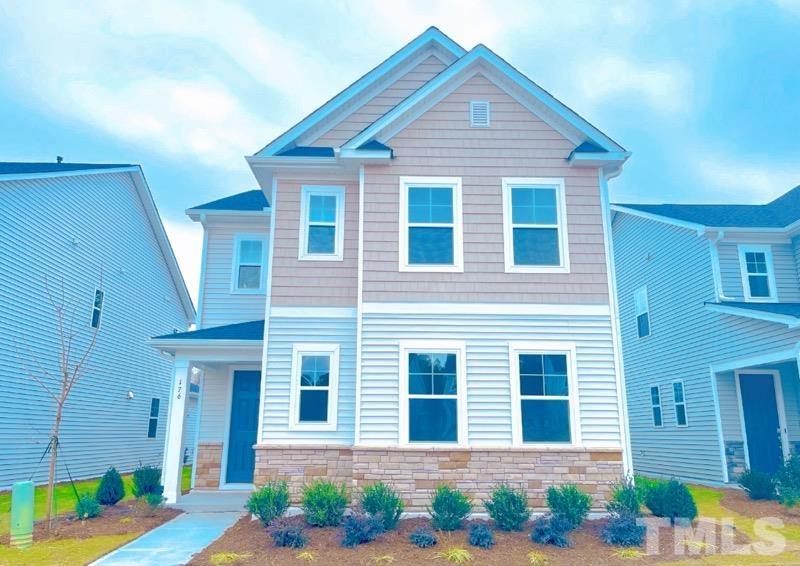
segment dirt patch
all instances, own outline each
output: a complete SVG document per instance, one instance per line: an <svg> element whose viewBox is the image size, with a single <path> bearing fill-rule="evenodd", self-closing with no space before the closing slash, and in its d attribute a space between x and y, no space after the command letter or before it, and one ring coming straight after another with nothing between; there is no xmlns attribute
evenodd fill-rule
<svg viewBox="0 0 800 566"><path fill-rule="evenodd" d="M675 554L672 530L662 529L659 554L632 560L620 558L614 554L619 549L605 544L598 538L605 521L588 521L571 535L573 547L563 549L535 544L529 538L531 524L518 534L495 531L496 546L486 550L468 545L466 530L449 533L437 533L439 541L435 547L421 550L409 542L407 535L417 527L428 524L427 519L408 519L400 522L398 530L384 535L376 541L351 549L341 548L339 528L306 528L310 544L302 551L310 551L315 557L314 565L357 566L388 564L406 565L433 562L447 565L445 560L435 560L435 554L451 547L460 547L468 550L474 558L470 564L492 566L512 566L529 564L528 553L535 551L547 556L549 565L614 565L653 564L675 559L688 558L690 550L697 553L714 552L714 548L706 548L699 544L682 555ZM218 540L193 559L191 566L204 566L212 564L211 557L218 553L234 553L241 556L236 565L269 565L304 564L297 556L300 550L273 547L271 539L259 522L245 516ZM736 535L739 543L747 541L743 535ZM383 557L391 556L394 560Z"/></svg>
<svg viewBox="0 0 800 566"><path fill-rule="evenodd" d="M89 520L81 521L73 515L62 515L57 518L54 530L49 535L46 531L44 521L37 521L34 526L34 541L38 542L46 540L67 539L84 539L100 535L114 535L148 531L164 523L182 513L175 509L161 508L154 511L151 516L143 516L133 500L119 503L112 507L105 507L102 516ZM4 533L0 539L0 544L8 545L9 541L8 533Z"/></svg>
<svg viewBox="0 0 800 566"><path fill-rule="evenodd" d="M790 509L787 508L775 501L767 500L750 500L744 490L734 489L722 489L724 495L720 503L724 507L740 514L754 518L776 517L781 519L786 523L796 524L800 525L800 506Z"/></svg>

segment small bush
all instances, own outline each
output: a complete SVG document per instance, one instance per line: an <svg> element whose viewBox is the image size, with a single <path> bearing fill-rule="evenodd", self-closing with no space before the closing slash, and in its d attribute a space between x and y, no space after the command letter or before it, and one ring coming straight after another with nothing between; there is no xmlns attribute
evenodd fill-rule
<svg viewBox="0 0 800 566"><path fill-rule="evenodd" d="M571 545L568 534L572 529L572 523L568 518L560 515L549 514L542 517L535 522L531 535L531 540L537 543L553 545L559 547L567 547Z"/></svg>
<svg viewBox="0 0 800 566"><path fill-rule="evenodd" d="M269 531L269 533L276 547L287 547L297 549L301 549L305 547L308 542L308 538L305 533L302 525L292 524L278 521L273 524Z"/></svg>
<svg viewBox="0 0 800 566"><path fill-rule="evenodd" d="M527 554L528 562L529 566L545 566L548 564L548 560L547 556L542 553L534 551L532 551Z"/></svg>
<svg viewBox="0 0 800 566"><path fill-rule="evenodd" d="M452 488L446 485L441 485L436 488L432 501L430 513L432 525L435 529L445 531L453 531L461 528L464 520L470 513L472 509L472 505L470 500L464 493L457 489Z"/></svg>
<svg viewBox="0 0 800 566"><path fill-rule="evenodd" d="M151 493L156 493L160 496L163 492L163 487L160 482L161 478L161 469L150 465L145 465L135 469L133 473L133 494L137 499Z"/></svg>
<svg viewBox="0 0 800 566"><path fill-rule="evenodd" d="M638 516L628 511L623 511L619 513L612 514L609 520L603 528L601 532L601 538L606 544L625 547L638 546L642 544L646 530L645 526L636 524Z"/></svg>
<svg viewBox="0 0 800 566"><path fill-rule="evenodd" d="M582 492L573 484L566 484L558 488L550 487L547 492L547 503L553 515L562 517L568 520L572 529L576 528L581 525L587 516L592 504L592 500L591 496Z"/></svg>
<svg viewBox="0 0 800 566"><path fill-rule="evenodd" d="M371 542L385 532L383 521L380 516L362 515L352 514L345 518L343 522L341 544L343 547L352 548L362 544Z"/></svg>
<svg viewBox="0 0 800 566"><path fill-rule="evenodd" d="M640 501L643 505L650 489L658 485L666 483L664 480L657 479L639 475L634 476L635 487Z"/></svg>
<svg viewBox="0 0 800 566"><path fill-rule="evenodd" d="M102 512L102 508L95 498L88 494L81 494L78 499L75 508L76 515L79 519L83 520L95 518L101 516Z"/></svg>
<svg viewBox="0 0 800 566"><path fill-rule="evenodd" d="M673 525L677 518L684 518L692 521L697 515L697 508L692 496L687 487L682 483L676 480L672 480L668 482L655 484L647 490L645 504L655 516L669 518Z"/></svg>
<svg viewBox="0 0 800 566"><path fill-rule="evenodd" d="M133 509L135 515L141 517L150 517L155 516L159 508L163 505L164 499L162 495L158 493L149 493L137 498L135 505Z"/></svg>
<svg viewBox="0 0 800 566"><path fill-rule="evenodd" d="M472 554L467 550L459 547L451 547L444 551L438 553L433 557L437 559L442 559L448 562L456 564L463 564L471 562L473 558Z"/></svg>
<svg viewBox="0 0 800 566"><path fill-rule="evenodd" d="M769 500L775 498L775 480L771 475L754 470L747 470L739 476L738 483L747 493L749 498L753 500Z"/></svg>
<svg viewBox="0 0 800 566"><path fill-rule="evenodd" d="M607 511L612 514L630 514L638 517L641 513L642 493L637 490L632 481L628 478L623 478L620 483L613 488L611 501L606 506Z"/></svg>
<svg viewBox="0 0 800 566"><path fill-rule="evenodd" d="M787 459L778 471L775 477L775 484L777 496L780 503L788 507L794 507L800 500L800 456L794 455Z"/></svg>
<svg viewBox="0 0 800 566"><path fill-rule="evenodd" d="M267 527L273 520L282 516L289 507L290 497L287 485L285 481L274 481L266 484L258 490L252 493L247 503L247 509L254 515L258 517L263 526Z"/></svg>
<svg viewBox="0 0 800 566"><path fill-rule="evenodd" d="M395 529L402 513L404 509L404 503L397 493L390 487L382 482L378 482L364 487L361 498L361 506L363 510L371 515L376 516L380 515L383 521L384 529L388 531Z"/></svg>
<svg viewBox="0 0 800 566"><path fill-rule="evenodd" d="M321 527L340 525L348 501L345 484L335 484L329 481L317 479L305 486L303 490L301 506L305 513L305 517L308 524Z"/></svg>
<svg viewBox="0 0 800 566"><path fill-rule="evenodd" d="M437 538L431 529L427 527L417 527L409 536L410 542L420 548L429 548L437 544Z"/></svg>
<svg viewBox="0 0 800 566"><path fill-rule="evenodd" d="M485 549L489 548L495 544L494 536L492 530L486 525L482 523L472 523L469 527L469 532L468 541L470 545Z"/></svg>
<svg viewBox="0 0 800 566"><path fill-rule="evenodd" d="M124 484L121 476L115 468L111 467L105 473L101 479L94 497L99 504L112 506L124 498L125 494Z"/></svg>
<svg viewBox="0 0 800 566"><path fill-rule="evenodd" d="M498 529L505 531L522 531L524 524L530 519L530 511L527 505L527 498L524 490L517 490L512 488L506 484L500 484L493 489L490 499L484 503L489 515L494 521Z"/></svg>

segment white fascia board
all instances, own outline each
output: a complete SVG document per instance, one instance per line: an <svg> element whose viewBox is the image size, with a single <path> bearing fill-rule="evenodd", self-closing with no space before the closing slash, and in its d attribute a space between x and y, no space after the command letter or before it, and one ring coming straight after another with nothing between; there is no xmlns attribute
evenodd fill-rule
<svg viewBox="0 0 800 566"><path fill-rule="evenodd" d="M785 324L788 328L792 329L800 327L800 319L792 316L748 309L722 304L705 304L706 310L726 314L781 324Z"/></svg>
<svg viewBox="0 0 800 566"><path fill-rule="evenodd" d="M376 314L399 315L405 314L444 315L512 315L535 316L610 316L610 306L606 304L537 304L527 303L523 304L511 303L432 303L420 302L416 303L404 302L391 303L373 302L364 302L361 310L365 314Z"/></svg>
<svg viewBox="0 0 800 566"><path fill-rule="evenodd" d="M676 219L652 213L626 207L625 206L612 204L610 207L611 211L623 213L659 222L676 226L694 231L700 236L711 229L701 224L695 223Z"/></svg>
<svg viewBox="0 0 800 566"><path fill-rule="evenodd" d="M582 167L600 167L607 166L611 164L623 164L630 156L632 152L623 152L593 153L573 153L567 160L571 166Z"/></svg>
<svg viewBox="0 0 800 566"><path fill-rule="evenodd" d="M500 72L525 92L542 103L544 107L561 121L580 132L610 152L625 153L624 149L573 111L558 101L551 95L483 45L479 45L416 91L378 120L341 147L353 150L373 138L380 139L379 134L393 122L407 113L415 106L439 89L444 87L458 75L465 72L478 63L483 63Z"/></svg>
<svg viewBox="0 0 800 566"><path fill-rule="evenodd" d="M354 149L343 149L339 151L339 157L342 159L349 159L366 160L371 163L380 162L389 162L392 158L392 150L376 150Z"/></svg>
<svg viewBox="0 0 800 566"><path fill-rule="evenodd" d="M11 181L29 179L35 179L76 176L100 174L121 173L128 172L133 173L141 170L137 164L126 167L95 169L86 169L69 171L38 173L28 173L0 174L0 182L5 181Z"/></svg>
<svg viewBox="0 0 800 566"><path fill-rule="evenodd" d="M219 349L234 347L247 347L260 348L263 340L247 340L225 339L153 339L148 340L148 344L156 348L164 350L173 350L178 348L187 347Z"/></svg>
<svg viewBox="0 0 800 566"><path fill-rule="evenodd" d="M391 71L416 52L432 43L436 44L457 58L463 56L466 51L436 28L430 28L399 50L337 95L262 149L255 153L253 157L263 157L273 155L321 121L348 103L362 91L377 81Z"/></svg>
<svg viewBox="0 0 800 566"><path fill-rule="evenodd" d="M271 215L271 209L267 208L259 211L222 210L189 208L185 210L185 214L194 221L203 222L205 217L229 217L241 220L251 218L255 220L260 220Z"/></svg>

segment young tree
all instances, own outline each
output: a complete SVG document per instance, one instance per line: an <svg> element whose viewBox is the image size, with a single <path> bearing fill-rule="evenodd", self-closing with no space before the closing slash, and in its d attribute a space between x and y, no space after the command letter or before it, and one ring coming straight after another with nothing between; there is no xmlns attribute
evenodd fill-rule
<svg viewBox="0 0 800 566"><path fill-rule="evenodd" d="M59 435L66 402L75 385L79 382L94 349L101 325L100 320L103 299L102 270L90 315L91 324L75 327L76 313L80 313L79 320L86 320L85 303L73 298L68 298L65 291L64 278L60 278L58 291L54 293L50 287L49 280L45 276L44 285L48 300L53 310L57 343L57 350L52 354L57 357L57 361L58 373L54 375L39 361L31 348L27 348L28 352L27 359L21 355L17 347L17 355L30 378L40 386L52 399L54 406L54 415L49 437L49 471L48 478L46 527L49 532L54 522L52 513L59 444ZM35 367L30 369L27 365L28 360L33 362Z"/></svg>

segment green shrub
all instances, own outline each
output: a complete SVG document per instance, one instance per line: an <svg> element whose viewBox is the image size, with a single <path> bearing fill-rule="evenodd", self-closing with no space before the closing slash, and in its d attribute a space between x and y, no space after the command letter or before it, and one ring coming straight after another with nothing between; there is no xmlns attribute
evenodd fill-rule
<svg viewBox="0 0 800 566"><path fill-rule="evenodd" d="M655 516L669 518L673 525L678 518L693 520L697 515L697 508L692 496L687 487L682 483L673 479L668 482L655 484L647 490L645 504Z"/></svg>
<svg viewBox="0 0 800 566"><path fill-rule="evenodd" d="M107 505L112 506L124 498L125 494L124 484L121 476L115 468L111 467L105 473L101 479L95 494L95 498L97 502L103 505Z"/></svg>
<svg viewBox="0 0 800 566"><path fill-rule="evenodd" d="M269 530L270 535L276 547L287 547L297 549L301 549L305 547L308 541L308 537L306 536L302 525L293 524L277 520Z"/></svg>
<svg viewBox="0 0 800 566"><path fill-rule="evenodd" d="M83 520L95 518L101 516L102 512L102 508L95 498L88 494L81 494L76 503L75 510L77 518Z"/></svg>
<svg viewBox="0 0 800 566"><path fill-rule="evenodd" d="M445 531L452 531L461 528L463 521L470 513L472 509L472 505L470 500L464 493L457 489L444 485L440 485L436 489L432 499L430 512L432 525L434 529Z"/></svg>
<svg viewBox="0 0 800 566"><path fill-rule="evenodd" d="M488 501L485 501L484 505L489 515L494 521L498 529L505 531L522 531L524 524L530 519L530 511L527 505L527 498L523 489L514 489L506 484L500 484L494 488Z"/></svg>
<svg viewBox="0 0 800 566"><path fill-rule="evenodd" d="M566 484L558 488L554 487L550 487L547 492L547 503L553 515L562 517L569 521L572 529L576 528L581 525L587 516L592 504L592 497L582 492L573 484Z"/></svg>
<svg viewBox="0 0 800 566"><path fill-rule="evenodd" d="M788 507L794 507L800 500L800 456L794 455L787 459L778 471L775 477L775 486L778 499L780 503Z"/></svg>
<svg viewBox="0 0 800 566"><path fill-rule="evenodd" d="M645 502L647 494L651 488L666 483L664 480L657 479L639 475L634 475L634 481L639 500L642 504Z"/></svg>
<svg viewBox="0 0 800 566"><path fill-rule="evenodd" d="M254 515L258 517L264 527L268 526L274 520L282 516L289 507L290 497L287 485L285 481L273 481L266 484L258 490L252 493L247 503L247 509Z"/></svg>
<svg viewBox="0 0 800 566"><path fill-rule="evenodd" d="M489 548L495 544L494 536L492 531L485 523L472 523L469 527L468 541L470 545L485 549Z"/></svg>
<svg viewBox="0 0 800 566"><path fill-rule="evenodd" d="M397 493L390 487L382 482L364 486L360 501L362 509L367 513L374 516L380 516L383 522L384 528L387 531L395 529L402 513L404 509L404 503Z"/></svg>
<svg viewBox="0 0 800 566"><path fill-rule="evenodd" d="M301 506L305 513L306 522L311 525L323 527L330 526L338 526L341 522L348 501L346 489L344 484L335 484L326 480L318 479L303 487Z"/></svg>
<svg viewBox="0 0 800 566"><path fill-rule="evenodd" d="M626 547L633 546L641 546L646 530L645 526L637 524L638 515L632 513L628 510L623 510L612 514L608 521L601 531L601 538L607 544Z"/></svg>
<svg viewBox="0 0 800 566"><path fill-rule="evenodd" d="M643 501L643 495L634 485L630 478L624 478L612 489L612 497L610 502L606 506L607 511L612 514L630 514L637 518L641 513L641 505Z"/></svg>
<svg viewBox="0 0 800 566"><path fill-rule="evenodd" d="M352 514L344 519L342 530L341 546L348 548L353 548L361 544L371 542L385 532L384 525L382 519L378 516Z"/></svg>
<svg viewBox="0 0 800 566"><path fill-rule="evenodd" d="M431 529L427 527L417 527L409 536L409 540L419 548L429 548L437 544L437 538Z"/></svg>
<svg viewBox="0 0 800 566"><path fill-rule="evenodd" d="M739 476L738 482L743 489L747 492L749 498L753 500L767 500L774 499L776 494L775 478L768 474L754 470L747 470Z"/></svg>
<svg viewBox="0 0 800 566"><path fill-rule="evenodd" d="M538 519L535 523L530 536L533 541L540 544L548 544L560 547L567 547L571 545L568 534L572 529L572 524L569 519L561 515L549 514Z"/></svg>
<svg viewBox="0 0 800 566"><path fill-rule="evenodd" d="M133 494L137 499L151 493L155 493L159 495L163 494L163 487L160 482L161 480L161 469L155 466L145 465L135 469L133 473Z"/></svg>

